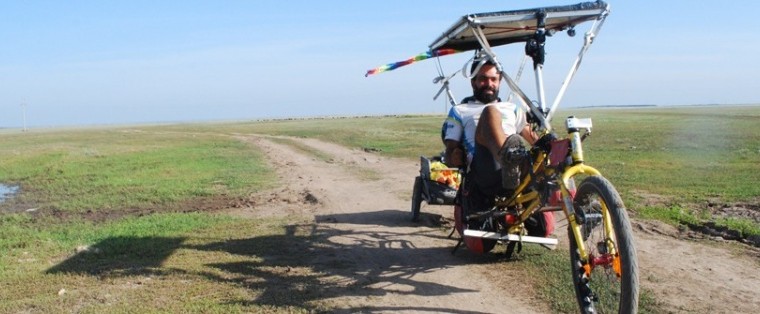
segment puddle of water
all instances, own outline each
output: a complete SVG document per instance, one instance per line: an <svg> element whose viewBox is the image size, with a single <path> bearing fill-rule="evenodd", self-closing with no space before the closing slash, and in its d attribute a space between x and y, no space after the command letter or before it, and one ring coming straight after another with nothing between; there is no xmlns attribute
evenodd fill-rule
<svg viewBox="0 0 760 314"><path fill-rule="evenodd" d="M17 192L18 192L19 188L18 186L12 186L8 185L0 184L0 202L2 202L9 198L13 197Z"/></svg>

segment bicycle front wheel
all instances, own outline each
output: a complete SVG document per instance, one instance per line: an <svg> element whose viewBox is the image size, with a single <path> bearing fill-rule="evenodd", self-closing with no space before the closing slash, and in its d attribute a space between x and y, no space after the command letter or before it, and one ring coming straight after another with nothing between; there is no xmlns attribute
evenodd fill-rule
<svg viewBox="0 0 760 314"><path fill-rule="evenodd" d="M638 263L633 241L632 230L628 216L618 192L610 182L601 176L590 176L581 183L574 200L574 206L577 221L580 226L582 241L588 254L588 262L583 262L572 230L568 231L569 237L572 275L578 303L582 313L636 313L638 309Z"/></svg>

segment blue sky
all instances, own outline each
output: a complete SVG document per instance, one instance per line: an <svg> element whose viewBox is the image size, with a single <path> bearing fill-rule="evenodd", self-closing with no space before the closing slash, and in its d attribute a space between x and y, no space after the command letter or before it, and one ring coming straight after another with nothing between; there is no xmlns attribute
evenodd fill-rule
<svg viewBox="0 0 760 314"><path fill-rule="evenodd" d="M287 117L424 113L445 113L446 103L431 100L438 88L431 80L437 75L436 61L430 60L366 78L366 70L423 52L432 41L464 14L578 3L571 1L257 1L1 1L0 11L0 128L22 126L22 102L26 102L27 125L31 127L218 120L241 120ZM712 2L642 0L638 1L609 1L613 10L563 101L563 106L654 104L663 105L760 103L760 94L757 90L760 48L760 3L748 0ZM547 95L550 102L580 46L580 36L569 38L563 34L549 40L547 48ZM497 49L510 74L515 72L521 59L522 45ZM440 59L445 73L459 69L472 54L465 53ZM470 93L467 80L459 75L453 82L458 99ZM525 75L523 85L534 86L533 78Z"/></svg>

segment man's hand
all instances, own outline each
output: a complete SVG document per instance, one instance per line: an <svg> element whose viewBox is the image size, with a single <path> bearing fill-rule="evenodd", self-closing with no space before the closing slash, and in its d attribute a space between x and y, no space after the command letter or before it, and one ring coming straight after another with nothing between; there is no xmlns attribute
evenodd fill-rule
<svg viewBox="0 0 760 314"><path fill-rule="evenodd" d="M532 130L530 123L521 130L520 134L529 144L534 145L535 143L539 138L538 134Z"/></svg>
<svg viewBox="0 0 760 314"><path fill-rule="evenodd" d="M459 168L465 166L465 153L458 141L450 140L445 140L446 149L445 152L445 160L446 164L450 167L455 167Z"/></svg>

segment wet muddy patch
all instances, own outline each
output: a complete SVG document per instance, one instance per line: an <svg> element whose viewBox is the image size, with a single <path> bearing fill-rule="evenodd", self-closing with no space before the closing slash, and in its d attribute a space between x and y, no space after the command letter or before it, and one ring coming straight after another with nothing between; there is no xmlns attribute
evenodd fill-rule
<svg viewBox="0 0 760 314"><path fill-rule="evenodd" d="M15 185L12 185L0 184L0 203L1 203L13 197L17 194L19 190L19 186Z"/></svg>

